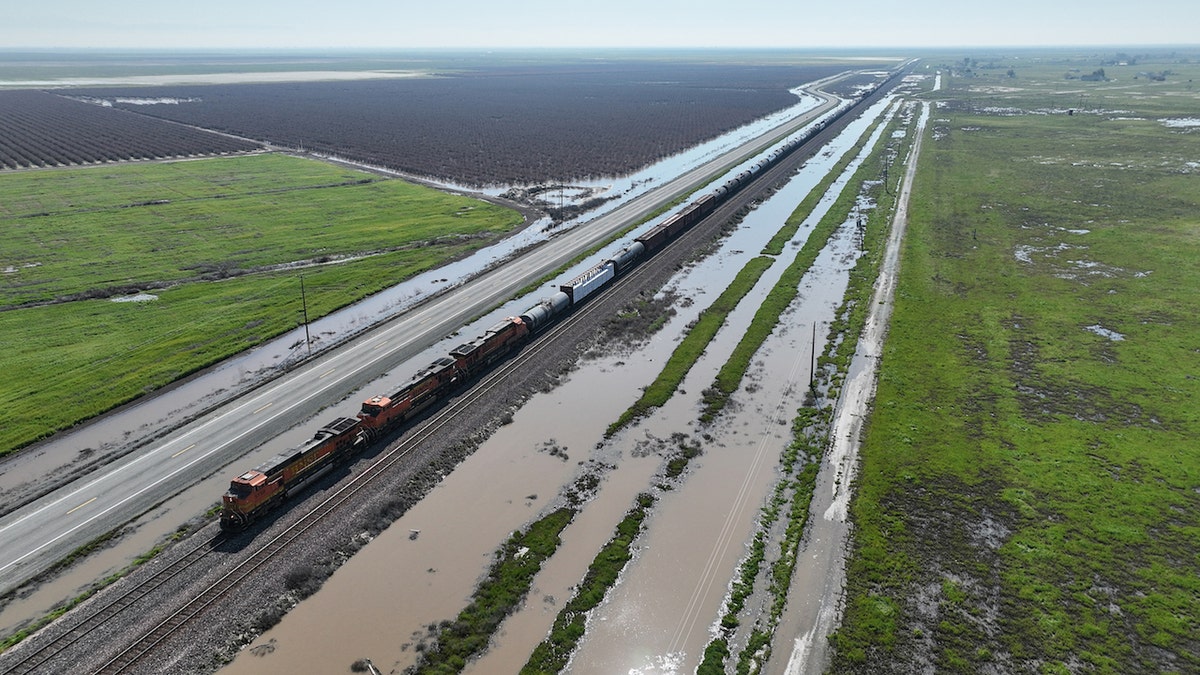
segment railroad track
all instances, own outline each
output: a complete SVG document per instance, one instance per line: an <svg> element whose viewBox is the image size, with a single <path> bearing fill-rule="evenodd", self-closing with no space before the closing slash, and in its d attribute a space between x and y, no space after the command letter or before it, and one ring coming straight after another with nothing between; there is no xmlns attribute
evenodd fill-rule
<svg viewBox="0 0 1200 675"><path fill-rule="evenodd" d="M114 618L208 556L215 545L225 538L223 534L218 534L191 549L175 561L159 570L124 593L93 609L91 614L64 633L36 649L4 672L8 674L21 675L34 672L84 638L104 626Z"/></svg>
<svg viewBox="0 0 1200 675"><path fill-rule="evenodd" d="M479 378L473 386L449 401L422 423L409 428L408 436L382 454L359 473L346 480L327 497L155 625L152 629L102 664L97 673L121 673L130 670L157 647L221 599L343 505L439 431L451 424L463 410L489 395L513 373L533 363L556 339L596 312L611 312L611 304L599 297L574 310L516 353ZM27 655L4 673L33 673L131 607L212 554L226 535L222 533L188 550L183 556L103 605L66 632ZM718 227L762 191L814 153L839 130L833 127L817 135L807 148L763 175L753 188L725 204L669 245L670 250L695 245L698 239L711 238ZM640 288L650 274L661 271L661 253L616 280L602 295L619 302L634 288Z"/></svg>
<svg viewBox="0 0 1200 675"><path fill-rule="evenodd" d="M410 429L409 436L382 454L359 473L349 478L330 495L159 622L153 628L99 667L97 673L120 673L128 671L157 647L232 591L255 572L282 554L294 542L333 513L340 507L435 434L452 424L461 412L503 385L509 375L533 363L562 334L603 308L604 303L592 302L581 307L545 331L515 355L486 373L471 387L451 400L423 423ZM91 614L65 632L28 654L3 672L14 675L38 672L43 667L171 581L217 552L216 546L228 537L221 533L191 548L179 558L105 603L91 610ZM632 271L607 290L613 294L642 279L648 270L643 266Z"/></svg>

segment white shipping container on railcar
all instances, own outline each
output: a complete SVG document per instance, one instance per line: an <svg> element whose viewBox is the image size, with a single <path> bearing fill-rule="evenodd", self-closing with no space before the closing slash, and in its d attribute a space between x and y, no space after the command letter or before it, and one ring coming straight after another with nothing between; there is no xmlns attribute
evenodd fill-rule
<svg viewBox="0 0 1200 675"><path fill-rule="evenodd" d="M578 303L609 282L615 277L615 266L610 260L582 274L561 287L562 291L570 294L574 303Z"/></svg>

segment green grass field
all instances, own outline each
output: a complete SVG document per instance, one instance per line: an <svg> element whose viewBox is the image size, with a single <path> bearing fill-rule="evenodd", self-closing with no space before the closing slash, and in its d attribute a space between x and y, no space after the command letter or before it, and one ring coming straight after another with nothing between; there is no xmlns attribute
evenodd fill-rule
<svg viewBox="0 0 1200 675"><path fill-rule="evenodd" d="M0 242L0 371L6 374L0 393L0 455L109 409L300 325L299 271L285 265L354 259L340 264L319 264L303 269L311 320L495 240L522 223L520 214L479 201L282 154L0 174L0 224L7 236ZM149 290L159 298L151 302L111 302L136 290Z"/></svg>
<svg viewBox="0 0 1200 675"><path fill-rule="evenodd" d="M1101 65L1094 56L1068 62L1060 54L1055 62L1001 61L998 70L953 71L936 100L919 166L894 313L852 507L855 528L843 625L834 637L834 672L909 672L924 663L942 672L1196 672L1200 662L1200 344L1200 188L1200 129L1167 125L1164 118L1195 118L1200 96L1190 85L1200 67L1170 60L1106 69L1111 82L1068 80L1073 68L1088 74ZM1174 71L1162 82L1135 76L1139 71Z"/></svg>

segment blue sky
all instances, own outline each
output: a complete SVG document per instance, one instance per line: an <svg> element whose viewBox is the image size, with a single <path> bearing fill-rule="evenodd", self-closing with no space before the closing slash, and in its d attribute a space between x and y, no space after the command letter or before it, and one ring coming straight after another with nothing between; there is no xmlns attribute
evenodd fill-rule
<svg viewBox="0 0 1200 675"><path fill-rule="evenodd" d="M354 0L345 3L326 0L4 0L0 8L0 47L197 48L345 48L512 47L790 47L1200 44L1200 3L1195 0L1145 0L1128 4L1097 0L1006 0L1002 2L853 0L817 3L806 0L616 0L580 2L573 0Z"/></svg>

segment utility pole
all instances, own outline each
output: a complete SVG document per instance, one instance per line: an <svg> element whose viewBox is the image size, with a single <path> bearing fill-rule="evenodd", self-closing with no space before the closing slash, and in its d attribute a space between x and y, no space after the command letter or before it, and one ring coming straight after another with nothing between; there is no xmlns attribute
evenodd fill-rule
<svg viewBox="0 0 1200 675"><path fill-rule="evenodd" d="M308 352L311 356L311 341L309 333L305 288L302 275L300 275L300 282L302 297L303 320L305 332L305 341Z"/></svg>
<svg viewBox="0 0 1200 675"><path fill-rule="evenodd" d="M889 167L892 157L892 144L889 142L883 157L884 164L883 167L883 180L885 191L889 196L893 194L890 188L889 179Z"/></svg>
<svg viewBox="0 0 1200 675"><path fill-rule="evenodd" d="M815 321L812 325L811 353L810 358L810 377L809 388L815 398L815 346L816 324Z"/></svg>

